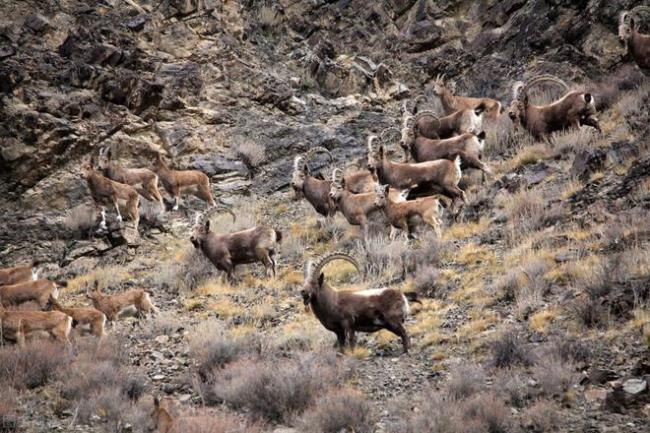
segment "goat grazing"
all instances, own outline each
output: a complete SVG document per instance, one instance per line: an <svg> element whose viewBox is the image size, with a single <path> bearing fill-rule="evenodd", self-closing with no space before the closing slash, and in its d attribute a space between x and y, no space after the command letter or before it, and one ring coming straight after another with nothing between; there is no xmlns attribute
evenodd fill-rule
<svg viewBox="0 0 650 433"><path fill-rule="evenodd" d="M98 161L99 168L107 178L120 183L129 185L137 189L140 194L148 200L159 202L164 211L164 205L162 196L158 188L158 176L152 171L146 168L124 168L114 163L112 159L112 153L110 149L99 150L100 157Z"/></svg>
<svg viewBox="0 0 650 433"><path fill-rule="evenodd" d="M163 159L162 155L158 153L155 164L154 169L166 191L174 197L174 211L178 210L180 200L181 192L186 191L190 191L199 198L215 206L216 204L211 191L210 180L206 174L197 170L176 170L170 169Z"/></svg>
<svg viewBox="0 0 650 433"><path fill-rule="evenodd" d="M0 286L5 285L9 285L38 279L38 271L36 267L40 263L34 259L30 265L10 267L0 269Z"/></svg>
<svg viewBox="0 0 650 433"><path fill-rule="evenodd" d="M444 75L437 75L433 88L434 92L439 98L445 114L449 115L461 110L472 109L482 104L485 108L485 117L495 121L503 111L502 105L499 101L489 98L482 98L455 96L453 86L445 82Z"/></svg>
<svg viewBox="0 0 650 433"><path fill-rule="evenodd" d="M105 314L95 308L89 307L65 307L60 304L57 299L52 297L50 301L52 309L63 313L69 316L73 319L72 325L73 329L79 326L88 326L92 335L102 338L105 334L105 326L107 318Z"/></svg>
<svg viewBox="0 0 650 433"><path fill-rule="evenodd" d="M235 216L229 209L214 208L207 216L197 216L194 229L190 239L196 249L200 249L207 258L220 270L226 272L229 279L234 281L234 273L236 265L260 262L265 266L267 277L276 277L276 265L275 256L282 238L282 232L271 227L262 225L245 230L226 234L218 234L211 231L209 217L210 213L221 210L231 213L234 220Z"/></svg>
<svg viewBox="0 0 650 433"><path fill-rule="evenodd" d="M425 137L415 137L412 132L407 131L400 142L405 154L405 162L411 158L416 162L434 161L440 159L454 160L459 155L461 159L461 169L474 168L482 171L491 177L492 173L488 166L481 161L482 156L482 152L484 148L486 135L483 130L477 135L470 133L465 133L461 135L447 139L429 139Z"/></svg>
<svg viewBox="0 0 650 433"><path fill-rule="evenodd" d="M20 346L24 346L26 335L39 331L46 332L58 341L65 345L70 345L69 335L72 327L72 318L62 312L54 311L9 311L4 308L0 301L0 329L3 336L10 338L17 342Z"/></svg>
<svg viewBox="0 0 650 433"><path fill-rule="evenodd" d="M650 7L646 6L637 6L631 10L622 12L620 15L618 31L619 35L619 39L622 45L627 47L628 52L639 67L646 70L650 70L650 35L640 33L638 28L639 22L637 19L640 11L650 12Z"/></svg>
<svg viewBox="0 0 650 433"><path fill-rule="evenodd" d="M57 283L46 279L40 279L38 280L28 281L11 285L0 286L0 295L2 298L2 305L6 307L14 305L18 305L25 302L33 301L38 303L41 309L45 309L49 304L51 298L58 299L58 292ZM66 285L66 283L59 283L62 285Z"/></svg>
<svg viewBox="0 0 650 433"><path fill-rule="evenodd" d="M514 99L510 106L509 115L515 126L521 125L533 135L537 140L549 135L554 132L569 129L579 129L581 125L591 126L600 131L600 127L596 115L596 108L594 98L591 93L579 91L569 91L566 83L560 79L551 75L541 75L535 77L524 84L518 81L513 87L513 93ZM541 105L530 104L528 93L532 87L544 82L557 83L566 93L561 98L549 104Z"/></svg>
<svg viewBox="0 0 650 433"><path fill-rule="evenodd" d="M118 221L122 221L122 217L119 207L119 200L125 201L128 215L134 222L136 229L139 223L139 194L132 186L120 183L112 180L104 176L94 169L93 159L91 160L85 172L85 177L92 197L96 205L100 206L112 204L117 212ZM103 207L102 208L102 215L105 215Z"/></svg>
<svg viewBox="0 0 650 433"><path fill-rule="evenodd" d="M439 238L441 235L441 230L443 210L439 200L433 197L424 197L413 200L405 200L400 196L398 191L390 189L390 185L377 185L375 192L375 204L382 209L392 227L403 230L407 235L408 238L413 238L414 228L421 222L431 227ZM391 229L391 238L393 237Z"/></svg>
<svg viewBox="0 0 650 433"><path fill-rule="evenodd" d="M362 231L362 238L364 242L368 240L368 219L371 214L379 210L378 206L374 203L374 193L372 192L357 194L351 192L345 188L345 179L340 169L335 169L332 174L332 178L331 187L329 195L337 204L339 210L350 224L360 226Z"/></svg>
<svg viewBox="0 0 650 433"><path fill-rule="evenodd" d="M304 284L301 293L306 307L310 307L323 326L336 334L339 346L342 350L346 344L353 348L356 342L355 331L374 333L384 328L397 335L401 338L404 353L408 352L409 346L409 336L403 324L410 313L407 297L398 290L390 288L375 289L356 291L339 291L326 282L322 269L329 263L336 259L344 260L350 263L359 271L360 266L356 260L348 254L340 252L334 252L323 256L314 263L310 262L307 265Z"/></svg>
<svg viewBox="0 0 650 433"><path fill-rule="evenodd" d="M403 126L412 131L415 136L422 136L432 139L441 139L448 138L468 132L478 134L482 129L483 118L485 111L485 103L481 103L473 109L462 109L444 117L439 117L432 111L427 110L419 112L413 116L405 118L403 122Z"/></svg>
<svg viewBox="0 0 650 433"><path fill-rule="evenodd" d="M121 312L131 307L135 308L139 317L147 313L155 313L157 310L151 300L148 292L143 289L133 289L123 292L111 295L102 293L96 280L93 292L88 292L86 295L91 301L94 307L105 315L108 321L113 322Z"/></svg>
<svg viewBox="0 0 650 433"><path fill-rule="evenodd" d="M458 199L466 202L465 192L457 186L462 177L461 164L461 157L457 155L454 161L443 159L418 163L401 163L390 161L382 145L378 147L374 144L377 136L369 136L368 141L368 166L370 170L376 173L379 181L383 185L389 185L399 190L410 189L416 187L432 187L452 199L452 208Z"/></svg>
<svg viewBox="0 0 650 433"><path fill-rule="evenodd" d="M329 155L331 161L331 154L324 148L313 148L303 156L296 156L294 159L294 168L291 181L291 186L294 191L294 198L299 199L302 195L313 207L317 213L326 217L332 217L336 212L336 205L329 195L330 185L329 181L317 178L311 175L308 167L309 157L322 149Z"/></svg>

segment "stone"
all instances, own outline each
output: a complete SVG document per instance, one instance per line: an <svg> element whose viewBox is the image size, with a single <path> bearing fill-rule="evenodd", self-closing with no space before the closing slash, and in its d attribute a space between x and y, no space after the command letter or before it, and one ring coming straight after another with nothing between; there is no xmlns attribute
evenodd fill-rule
<svg viewBox="0 0 650 433"><path fill-rule="evenodd" d="M42 33L46 31L52 27L51 22L47 18L40 14L29 15L25 20L25 26L29 29L36 33Z"/></svg>
<svg viewBox="0 0 650 433"><path fill-rule="evenodd" d="M604 400L607 394L607 390L600 388L592 388L590 389L589 389L584 392L584 396L587 402L592 403L599 402Z"/></svg>
<svg viewBox="0 0 650 433"><path fill-rule="evenodd" d="M160 335L155 338L155 341L159 344L167 344L169 341L169 336L165 335Z"/></svg>
<svg viewBox="0 0 650 433"><path fill-rule="evenodd" d="M637 395L647 391L648 387L647 382L641 379L634 378L626 380L623 384L623 389L627 394Z"/></svg>

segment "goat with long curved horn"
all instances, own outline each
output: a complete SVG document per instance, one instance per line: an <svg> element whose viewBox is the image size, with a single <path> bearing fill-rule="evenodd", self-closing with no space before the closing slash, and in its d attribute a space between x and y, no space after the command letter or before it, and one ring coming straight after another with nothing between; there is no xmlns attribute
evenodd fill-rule
<svg viewBox="0 0 650 433"><path fill-rule="evenodd" d="M353 291L348 290L344 291L338 290L325 281L323 270L325 266L335 260L343 260L353 265L359 273L361 268L357 260L352 256L344 252L337 251L323 256L316 261L307 263L303 288L301 292L305 305L310 307L323 326L336 334L339 345L342 351L346 345L352 348L356 345L355 331L373 333L385 329L401 337L403 352L408 352L409 346L409 336L403 324L410 313L407 297L397 289L387 288ZM415 296L411 294L411 300L418 302Z"/></svg>
<svg viewBox="0 0 650 433"><path fill-rule="evenodd" d="M627 48L628 52L639 67L646 70L650 69L650 35L639 32L640 17L640 13L643 12L650 14L650 6L637 6L629 11L623 11L620 15L618 31L620 43Z"/></svg>

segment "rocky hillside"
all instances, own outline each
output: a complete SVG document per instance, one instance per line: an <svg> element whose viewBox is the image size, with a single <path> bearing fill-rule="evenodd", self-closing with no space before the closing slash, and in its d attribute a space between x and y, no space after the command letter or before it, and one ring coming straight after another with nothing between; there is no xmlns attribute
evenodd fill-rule
<svg viewBox="0 0 650 433"><path fill-rule="evenodd" d="M0 398L0 414L16 431L145 431L152 427L152 395L167 395L175 413L191 416L184 431L529 432L645 432L650 416L650 261L647 210L650 205L650 81L628 58L617 37L618 13L639 1L552 1L548 0L402 1L30 0L0 4L0 264L8 266L36 258L49 278L69 281L60 298L65 304L87 305L84 293L96 282L108 292L147 287L161 312L155 319L120 319L100 345L91 337L75 337L73 355L37 341L25 351L10 347L0 350L0 387L10 390ZM467 171L462 182L469 200L458 221L446 220L441 240L425 233L416 243L390 239L378 223L367 250L358 241L358 232L340 216L323 223L305 201L295 201L289 185L294 155L320 145L332 151L336 166L365 165L366 136L401 123L400 106L423 92L428 100L420 107L441 110L431 88L436 75L445 73L460 94L492 97L508 105L513 82L548 72L595 94L603 134L587 129L558 134L541 143L513 127L506 114L487 125L486 161L496 173L491 180ZM266 280L261 265L240 268L237 283L228 283L187 242L194 214L206 207L200 200L186 196L178 212L163 212L142 198L140 230L108 214L109 229L97 232L97 216L82 171L100 148L111 148L114 159L126 166L151 167L160 153L176 167L199 169L210 176L214 195L234 209L239 218L213 217L214 230L227 231L262 223L275 225L284 235L277 279ZM408 326L414 346L409 356L399 356L400 341L387 332L361 338L359 349L342 357L328 351L335 339L303 307L299 294L305 260L337 249L351 252L361 260L366 275L360 282L347 267L328 267L328 275L340 285L374 287L389 284L422 297ZM312 164L312 171L330 172L324 158Z"/></svg>

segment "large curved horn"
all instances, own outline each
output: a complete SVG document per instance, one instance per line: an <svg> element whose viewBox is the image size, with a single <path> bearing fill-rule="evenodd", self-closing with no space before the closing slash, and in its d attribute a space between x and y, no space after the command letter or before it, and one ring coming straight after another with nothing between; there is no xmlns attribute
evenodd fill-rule
<svg viewBox="0 0 650 433"><path fill-rule="evenodd" d="M342 182L343 178L343 173L341 169L337 168L335 168L332 172L331 179L333 184L339 184Z"/></svg>
<svg viewBox="0 0 650 433"><path fill-rule="evenodd" d="M413 124L411 127L413 128L417 122L417 121L423 117L433 117L435 122L436 122L436 129L439 128L440 124L440 120L436 113L430 110L426 110L418 113L413 117Z"/></svg>
<svg viewBox="0 0 650 433"><path fill-rule="evenodd" d="M554 83L560 86L564 92L569 91L569 87L564 81L557 77L549 74L545 74L543 75L539 75L531 79L525 84L521 90L518 95L518 99L521 100L525 97L532 87L539 84L543 82L549 82Z"/></svg>
<svg viewBox="0 0 650 433"><path fill-rule="evenodd" d="M297 171L301 170L306 164L304 164L304 160L303 156L298 155L294 157L294 163L293 168L294 166L294 172Z"/></svg>
<svg viewBox="0 0 650 433"><path fill-rule="evenodd" d="M367 148L369 153L373 154L376 150L376 146L374 142L374 141L378 139L378 137L374 135L369 135L367 141Z"/></svg>
<svg viewBox="0 0 650 433"><path fill-rule="evenodd" d="M355 268L358 273L361 273L361 268L359 264L355 258L349 254L344 252L336 251L322 256L309 267L307 277L316 280L320 274L325 265L335 260L343 260L348 262L352 264Z"/></svg>
<svg viewBox="0 0 650 433"><path fill-rule="evenodd" d="M200 217L200 221L203 222L205 221L214 215L220 212L224 212L229 214L232 216L233 222L233 223L236 222L236 216L233 211L229 208L224 206L215 206L203 213Z"/></svg>
<svg viewBox="0 0 650 433"><path fill-rule="evenodd" d="M650 6L645 6L641 5L635 7L629 11L628 16L637 16L641 12L645 12L649 14L650 14Z"/></svg>
<svg viewBox="0 0 650 433"><path fill-rule="evenodd" d="M333 157L329 150L324 147L320 146L316 146L311 148L304 154L304 158L305 164L309 164L309 163L313 157L315 155L319 153L325 153L328 155L329 161L331 164L333 161Z"/></svg>
<svg viewBox="0 0 650 433"><path fill-rule="evenodd" d="M517 81L513 84L512 89L512 100L516 100L525 84L525 83L521 81Z"/></svg>
<svg viewBox="0 0 650 433"><path fill-rule="evenodd" d="M386 137L386 134L391 131L396 131L399 135L401 132L401 130L399 128L395 127L389 127L381 131L381 132L379 136L380 141L384 141Z"/></svg>
<svg viewBox="0 0 650 433"><path fill-rule="evenodd" d="M420 101L422 101L426 102L426 96L423 94L419 94L414 100L413 108L415 109Z"/></svg>

